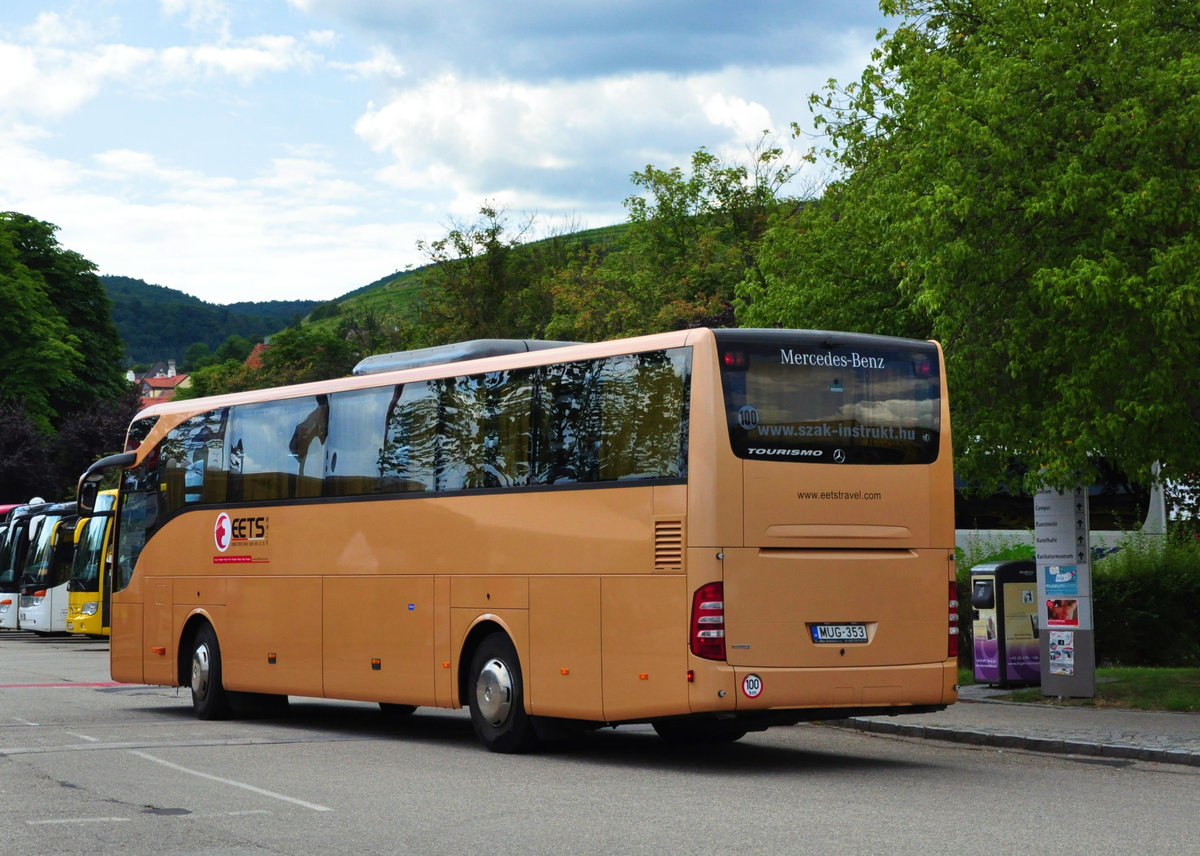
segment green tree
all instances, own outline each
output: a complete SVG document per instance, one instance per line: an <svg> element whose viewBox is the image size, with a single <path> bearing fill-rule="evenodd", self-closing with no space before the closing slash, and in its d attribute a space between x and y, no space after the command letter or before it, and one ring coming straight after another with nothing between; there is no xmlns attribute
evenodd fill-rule
<svg viewBox="0 0 1200 856"><path fill-rule="evenodd" d="M21 403L0 400L0 504L25 502L36 495L51 496L51 453L47 434L39 428Z"/></svg>
<svg viewBox="0 0 1200 856"><path fill-rule="evenodd" d="M28 499L34 492L49 497L68 497L81 470L99 455L119 450L134 398L120 368L124 349L111 319L111 306L90 261L60 246L55 237L56 227L18 212L0 212L0 490L8 501Z"/></svg>
<svg viewBox="0 0 1200 856"><path fill-rule="evenodd" d="M263 368L260 374L261 386L279 386L348 376L359 357L345 337L332 330L307 326L290 327L272 337L269 348L262 353Z"/></svg>
<svg viewBox="0 0 1200 856"><path fill-rule="evenodd" d="M406 350L418 345L420 332L399 313L382 312L371 306L357 306L349 309L339 311L336 335L349 345L349 357L356 362L369 355Z"/></svg>
<svg viewBox="0 0 1200 856"><path fill-rule="evenodd" d="M929 316L898 289L899 273L887 248L873 239L880 227L868 199L860 199L867 187L865 179L832 184L821 198L799 209L776 213L761 241L756 267L738 286L738 323L748 326L812 328L924 338L932 336Z"/></svg>
<svg viewBox="0 0 1200 856"><path fill-rule="evenodd" d="M52 301L46 280L26 263L29 257L28 247L23 243L21 226L27 217L9 212L0 215L0 318L0 402L21 402L22 408L41 430L46 430L57 416L53 403L55 391L66 378L74 386L74 368L83 361L79 337L72 333L65 319Z"/></svg>
<svg viewBox="0 0 1200 856"><path fill-rule="evenodd" d="M254 342L243 336L235 334L230 336L218 347L213 356L214 362L221 363L232 360L245 361L254 348Z"/></svg>
<svg viewBox="0 0 1200 856"><path fill-rule="evenodd" d="M0 216L12 237L21 263L35 280L40 280L57 316L64 321L69 332L67 340L76 346L79 359L48 388L48 402L58 416L118 397L126 386L120 367L124 348L112 319L111 304L95 272L95 266L81 255L60 246L55 237L57 227L23 214L8 212Z"/></svg>
<svg viewBox="0 0 1200 856"><path fill-rule="evenodd" d="M445 237L431 242L418 242L418 249L428 258L430 265L421 273L423 298L418 313L428 345L475 338L540 337L549 316L544 289L532 264L533 254L519 252L522 239L532 226L531 218L513 230L504 211L485 204L481 209L478 222L453 226Z"/></svg>
<svg viewBox="0 0 1200 856"><path fill-rule="evenodd" d="M631 177L642 193L625 199L631 225L626 251L607 266L612 287L625 289L625 296L613 304L630 315L621 325L624 333L652 332L704 324L723 325L734 324L733 303L737 284L747 277L759 280L758 247L772 215L782 204L781 194L797 171L764 133L745 161L729 163L703 148L693 154L690 175L677 167L665 171L650 165Z"/></svg>
<svg viewBox="0 0 1200 856"><path fill-rule="evenodd" d="M184 353L181 370L190 373L213 364L217 359L208 344L204 342L196 342L189 346Z"/></svg>
<svg viewBox="0 0 1200 856"><path fill-rule="evenodd" d="M873 299L899 306L890 290L928 320L928 329L946 348L960 474L988 483L1000 477L1010 452L1033 462L1031 480L1066 486L1086 471L1088 455L1103 454L1131 475L1147 478L1156 460L1180 472L1200 465L1200 241L1196 240L1200 190L1200 6L1181 0L883 0L883 11L900 19L895 31L882 34L872 63L857 82L813 97L830 141L829 154L843 173L836 204L852 205L859 238L878 247L855 254L874 275L866 279ZM746 298L756 301L765 295L743 286Z"/></svg>
<svg viewBox="0 0 1200 856"><path fill-rule="evenodd" d="M140 407L140 396L133 384L128 384L120 395L110 400L96 402L85 408L69 413L62 421L56 433L58 485L45 493L61 496L72 496L79 477L92 462L105 455L118 453L124 449L126 430Z"/></svg>
<svg viewBox="0 0 1200 856"><path fill-rule="evenodd" d="M175 400L189 399L262 388L273 385L263 378L260 371L236 359L210 364L190 374L190 387L177 389Z"/></svg>

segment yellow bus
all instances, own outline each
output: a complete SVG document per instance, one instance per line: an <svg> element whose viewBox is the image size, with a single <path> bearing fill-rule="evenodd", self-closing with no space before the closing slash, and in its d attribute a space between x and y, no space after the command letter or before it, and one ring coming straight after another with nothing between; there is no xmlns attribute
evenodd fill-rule
<svg viewBox="0 0 1200 856"><path fill-rule="evenodd" d="M91 516L80 520L76 530L76 545L71 579L68 583L68 611L66 621L66 632L105 637L110 636L109 605L113 511L117 490L107 490L100 493Z"/></svg>
<svg viewBox="0 0 1200 856"><path fill-rule="evenodd" d="M112 604L111 670L114 680L189 687L199 718L225 717L241 693L279 700L295 696L371 701L400 714L420 706L469 707L476 734L493 751L523 751L556 727L650 723L668 741L732 741L750 730L807 720L937 710L957 700L952 453L941 350L936 343L835 332L697 329L581 346L489 341L369 358L347 379L154 405L131 422L126 452L99 461L80 478L80 498L86 509L105 470L121 467Z"/></svg>

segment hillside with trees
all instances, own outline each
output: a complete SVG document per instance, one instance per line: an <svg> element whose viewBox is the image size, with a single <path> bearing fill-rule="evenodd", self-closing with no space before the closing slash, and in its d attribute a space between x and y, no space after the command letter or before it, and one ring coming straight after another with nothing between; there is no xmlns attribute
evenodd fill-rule
<svg viewBox="0 0 1200 856"><path fill-rule="evenodd" d="M151 364L160 360L181 359L191 345L202 343L213 353L232 336L256 342L299 320L319 305L319 301L285 301L245 302L223 305L211 304L179 291L128 277L105 275L98 277L112 304L112 319L126 347L128 364Z"/></svg>

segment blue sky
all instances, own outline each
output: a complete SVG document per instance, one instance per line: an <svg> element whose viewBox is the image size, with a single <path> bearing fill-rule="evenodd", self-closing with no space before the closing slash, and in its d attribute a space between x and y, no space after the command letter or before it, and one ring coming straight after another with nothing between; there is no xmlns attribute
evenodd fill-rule
<svg viewBox="0 0 1200 856"><path fill-rule="evenodd" d="M885 21L873 0L650 0L465 2L461 0L8 0L0 5L0 210L17 210L60 226L59 242L91 259L102 273L136 277L217 303L278 299L330 299L393 272L423 263L416 242L441 238L453 224L471 223L483 203L507 209L514 224L533 214L540 229L591 228L624 221L632 171L685 165L701 145L729 159L743 156L765 130L799 153L813 141L791 141L790 123L809 124L807 97L830 78L857 79ZM826 175L813 167L796 181L816 188Z"/></svg>

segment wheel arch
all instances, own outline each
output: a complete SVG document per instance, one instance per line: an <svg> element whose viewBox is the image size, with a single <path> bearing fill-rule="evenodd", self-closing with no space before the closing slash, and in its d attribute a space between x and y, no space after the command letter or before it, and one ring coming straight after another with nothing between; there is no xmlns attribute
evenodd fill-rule
<svg viewBox="0 0 1200 856"><path fill-rule="evenodd" d="M213 632L217 633L215 624L211 616L205 610L196 610L187 617L180 633L176 653L176 686L189 686L191 679L191 660L193 644L197 634L202 626L206 625L213 626Z"/></svg>
<svg viewBox="0 0 1200 856"><path fill-rule="evenodd" d="M459 653L456 684L457 690L457 700L460 706L466 704L471 691L470 684L471 663L476 651L483 639L495 632L500 632L507 636L517 653L518 665L524 675L526 671L525 666L521 659L521 653L516 634L500 617L493 614L481 615L468 630L459 649ZM524 702L528 703L528 694Z"/></svg>

